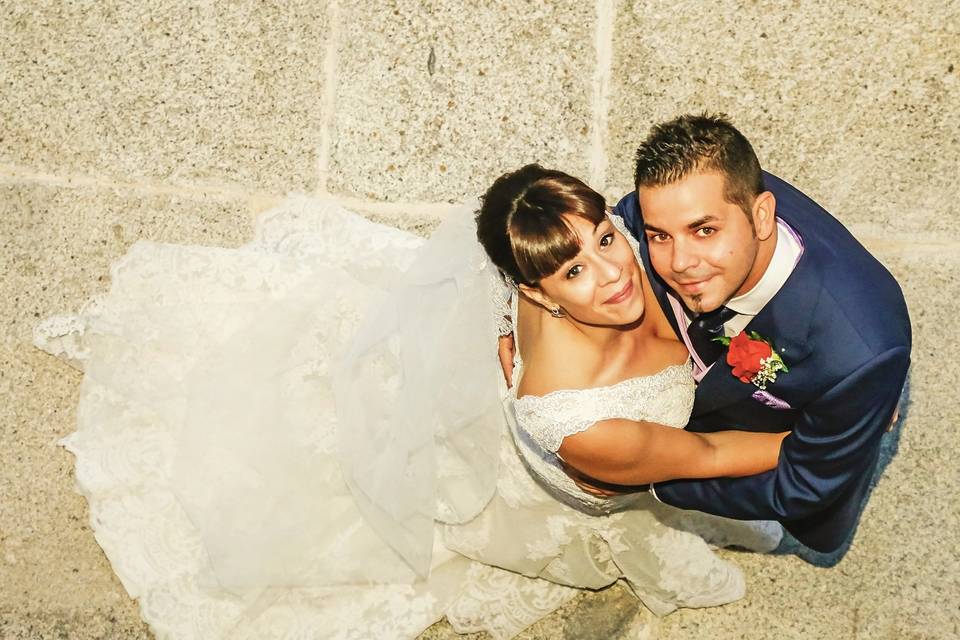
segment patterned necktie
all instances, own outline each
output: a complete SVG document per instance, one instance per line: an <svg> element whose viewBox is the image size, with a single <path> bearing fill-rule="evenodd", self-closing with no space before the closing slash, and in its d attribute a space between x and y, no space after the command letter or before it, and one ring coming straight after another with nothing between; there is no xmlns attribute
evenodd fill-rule
<svg viewBox="0 0 960 640"><path fill-rule="evenodd" d="M707 368L716 361L725 348L722 344L712 339L724 336L723 326L725 322L736 316L738 312L723 306L711 312L701 314L695 318L688 328L688 335L694 349Z"/></svg>

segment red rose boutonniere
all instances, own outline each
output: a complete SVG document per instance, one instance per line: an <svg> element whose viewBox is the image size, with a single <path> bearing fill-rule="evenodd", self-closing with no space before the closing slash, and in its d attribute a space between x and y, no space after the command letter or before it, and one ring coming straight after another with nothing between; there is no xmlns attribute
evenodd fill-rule
<svg viewBox="0 0 960 640"><path fill-rule="evenodd" d="M775 351L770 343L755 332L748 332L742 331L732 338L726 337L719 337L714 340L728 346L727 362L732 368L732 373L742 382L755 384L760 390L765 390L767 385L776 381L778 372L789 372L787 365Z"/></svg>

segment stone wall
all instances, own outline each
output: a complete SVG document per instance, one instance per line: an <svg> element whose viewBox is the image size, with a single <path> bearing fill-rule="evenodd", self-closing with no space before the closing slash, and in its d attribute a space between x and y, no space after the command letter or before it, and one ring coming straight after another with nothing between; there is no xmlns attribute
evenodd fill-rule
<svg viewBox="0 0 960 640"><path fill-rule="evenodd" d="M330 196L367 214L410 228L428 228L455 202L478 193L501 172L533 160L582 176L613 199L630 189L632 151L653 122L687 111L726 111L754 143L765 167L791 181L845 221L901 280L915 328L914 362L903 420L888 442L890 456L850 551L838 566L824 570L792 555L761 557L729 553L747 569L751 595L737 605L649 620L623 588L586 596L527 633L527 637L770 638L950 638L958 632L960 520L960 471L952 435L960 410L952 382L960 373L956 327L960 241L950 235L960 194L960 4L928 1L900 2L635 1L325 2L102 1L0 0L0 255L3 320L0 347L0 638L150 637L89 531L84 501L72 490L72 458L55 443L73 429L79 375L30 346L31 327L40 317L74 308L109 284L109 264L139 238L237 246L249 235L252 218L292 190ZM441 623L427 637L453 636Z"/></svg>

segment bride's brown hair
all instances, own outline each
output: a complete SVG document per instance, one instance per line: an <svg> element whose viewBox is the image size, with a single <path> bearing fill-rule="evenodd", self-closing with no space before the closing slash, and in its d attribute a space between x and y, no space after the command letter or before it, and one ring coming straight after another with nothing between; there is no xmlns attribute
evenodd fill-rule
<svg viewBox="0 0 960 640"><path fill-rule="evenodd" d="M564 214L579 216L598 226L606 216L606 203L604 197L576 178L560 171L546 169L537 164L529 164L519 169L505 174L498 178L482 197L482 205L476 217L478 239L490 258L499 269L519 284L537 286L540 280L555 273L565 263L579 253L581 247L579 237L564 218Z"/></svg>

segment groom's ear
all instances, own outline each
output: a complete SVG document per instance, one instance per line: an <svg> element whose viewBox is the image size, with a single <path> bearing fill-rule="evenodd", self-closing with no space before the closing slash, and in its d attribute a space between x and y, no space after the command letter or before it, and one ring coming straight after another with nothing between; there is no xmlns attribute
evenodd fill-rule
<svg viewBox="0 0 960 640"><path fill-rule="evenodd" d="M754 224L754 228L758 239L762 241L767 240L773 233L776 226L776 202L774 194L768 190L758 195L754 202L752 213Z"/></svg>

